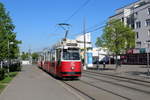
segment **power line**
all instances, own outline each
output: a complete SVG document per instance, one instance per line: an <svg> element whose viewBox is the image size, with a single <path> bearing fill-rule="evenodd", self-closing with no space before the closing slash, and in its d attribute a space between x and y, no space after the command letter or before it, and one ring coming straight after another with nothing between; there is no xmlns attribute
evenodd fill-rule
<svg viewBox="0 0 150 100"><path fill-rule="evenodd" d="M64 27L61 26L61 24L67 24L66 22L69 21L74 16L84 7L89 3L90 0L87 0L77 10L75 10L75 12L73 12L71 16L68 17L67 20L66 19L64 23L60 23L56 25L58 25L61 26L61 28L63 28L64 30L66 30ZM56 33L57 29L55 30ZM67 31L69 31L68 29ZM68 25L70 25L68 24ZM67 33L68 34L68 32Z"/></svg>
<svg viewBox="0 0 150 100"><path fill-rule="evenodd" d="M105 20L90 27L85 30L89 30L86 32L93 32L103 28L105 26L104 23L105 22L108 20L106 18ZM81 33L76 33L70 35L78 35L83 34L83 31L79 32ZM102 25L104 26L101 26Z"/></svg>
<svg viewBox="0 0 150 100"><path fill-rule="evenodd" d="M68 18L65 22L69 21L73 16L74 16L83 8L88 4L90 0L86 0L83 4L84 5L81 5L77 10L76 9L74 13L72 13L72 15L68 17Z"/></svg>
<svg viewBox="0 0 150 100"><path fill-rule="evenodd" d="M91 30L97 27L99 27L99 26L104 24L104 21L106 24L107 20L107 19L103 21L90 27L85 30Z"/></svg>
<svg viewBox="0 0 150 100"><path fill-rule="evenodd" d="M93 27L87 29L95 28L95 29L87 31L87 34L88 32L94 32L105 27L106 25L100 26L98 27L98 25L94 25ZM131 14L135 14L135 13L143 10L150 7L150 6L148 6L138 10L136 10L136 12L133 12L130 14L131 15ZM80 35L80 34L83 34L83 32L80 33L77 33L72 35ZM119 17L122 16L122 14L116 16ZM103 22L106 21L104 20ZM115 22L113 22L114 24ZM94 26L96 26L94 27ZM98 27L98 28L97 27Z"/></svg>
<svg viewBox="0 0 150 100"><path fill-rule="evenodd" d="M86 29L90 31L87 31L87 33L90 32L94 32L104 28L106 25L101 26L103 25L100 26L99 24L97 24L95 25L91 27L90 27ZM79 12L80 8L81 9L88 4L90 0L86 0L84 4L80 7L69 17L68 18L66 21L69 21L75 14ZM135 14L135 13L143 10L149 7L150 7L150 6L148 6L141 9L135 11L137 12L133 12L130 14ZM82 32L73 34L71 35L79 35L84 33ZM117 15L118 18L119 17L123 15L122 14L121 14ZM103 22L107 21L105 20L103 21L101 22ZM89 29L93 29L93 30L91 30ZM96 28L94 29L92 28ZM115 22L114 21L114 23L115 23ZM116 15L115 16L114 14L115 17Z"/></svg>

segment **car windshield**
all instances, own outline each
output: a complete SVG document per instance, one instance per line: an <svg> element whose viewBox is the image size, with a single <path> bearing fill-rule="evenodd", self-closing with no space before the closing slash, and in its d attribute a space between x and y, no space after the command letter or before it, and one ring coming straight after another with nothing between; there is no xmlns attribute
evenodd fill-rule
<svg viewBox="0 0 150 100"><path fill-rule="evenodd" d="M64 49L63 52L63 60L80 60L79 50L70 50Z"/></svg>

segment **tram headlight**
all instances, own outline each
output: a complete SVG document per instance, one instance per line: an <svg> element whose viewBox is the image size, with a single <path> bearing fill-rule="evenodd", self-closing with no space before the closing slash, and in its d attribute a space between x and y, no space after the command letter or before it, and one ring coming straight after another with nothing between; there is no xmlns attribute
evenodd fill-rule
<svg viewBox="0 0 150 100"><path fill-rule="evenodd" d="M73 70L76 68L72 67L70 68Z"/></svg>

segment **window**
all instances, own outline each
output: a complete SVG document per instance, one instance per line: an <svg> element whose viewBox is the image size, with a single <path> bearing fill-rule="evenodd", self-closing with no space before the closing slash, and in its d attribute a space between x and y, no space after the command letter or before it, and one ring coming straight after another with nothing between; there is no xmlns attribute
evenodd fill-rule
<svg viewBox="0 0 150 100"><path fill-rule="evenodd" d="M57 54L56 52L56 57L57 61L60 61L61 59L61 50L59 49L56 50Z"/></svg>
<svg viewBox="0 0 150 100"><path fill-rule="evenodd" d="M150 26L150 19L147 19L146 22L146 26Z"/></svg>
<svg viewBox="0 0 150 100"><path fill-rule="evenodd" d="M141 48L141 42L136 42L136 46L137 48Z"/></svg>
<svg viewBox="0 0 150 100"><path fill-rule="evenodd" d="M64 49L63 52L63 59L66 60L80 60L80 58L79 51L77 50L70 50Z"/></svg>
<svg viewBox="0 0 150 100"><path fill-rule="evenodd" d="M141 22L139 21L137 22L136 23L136 28L140 28L141 26Z"/></svg>
<svg viewBox="0 0 150 100"><path fill-rule="evenodd" d="M148 31L148 35L147 33L148 37L150 37L150 28Z"/></svg>
<svg viewBox="0 0 150 100"><path fill-rule="evenodd" d="M139 15L138 14L138 12L135 12L135 16Z"/></svg>
<svg viewBox="0 0 150 100"><path fill-rule="evenodd" d="M150 16L150 8L148 8L148 13Z"/></svg>
<svg viewBox="0 0 150 100"><path fill-rule="evenodd" d="M139 36L139 33L137 31L136 33L136 37L138 40Z"/></svg>
<svg viewBox="0 0 150 100"><path fill-rule="evenodd" d="M51 56L51 61L54 62L55 62L55 51L54 50L50 53L52 53Z"/></svg>

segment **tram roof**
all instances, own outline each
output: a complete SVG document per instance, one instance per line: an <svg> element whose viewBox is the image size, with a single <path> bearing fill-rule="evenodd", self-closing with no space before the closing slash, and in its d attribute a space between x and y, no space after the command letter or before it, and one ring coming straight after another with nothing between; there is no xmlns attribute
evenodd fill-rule
<svg viewBox="0 0 150 100"><path fill-rule="evenodd" d="M62 40L53 46L53 48L58 48L71 47L78 47L77 41L76 40L64 39Z"/></svg>

